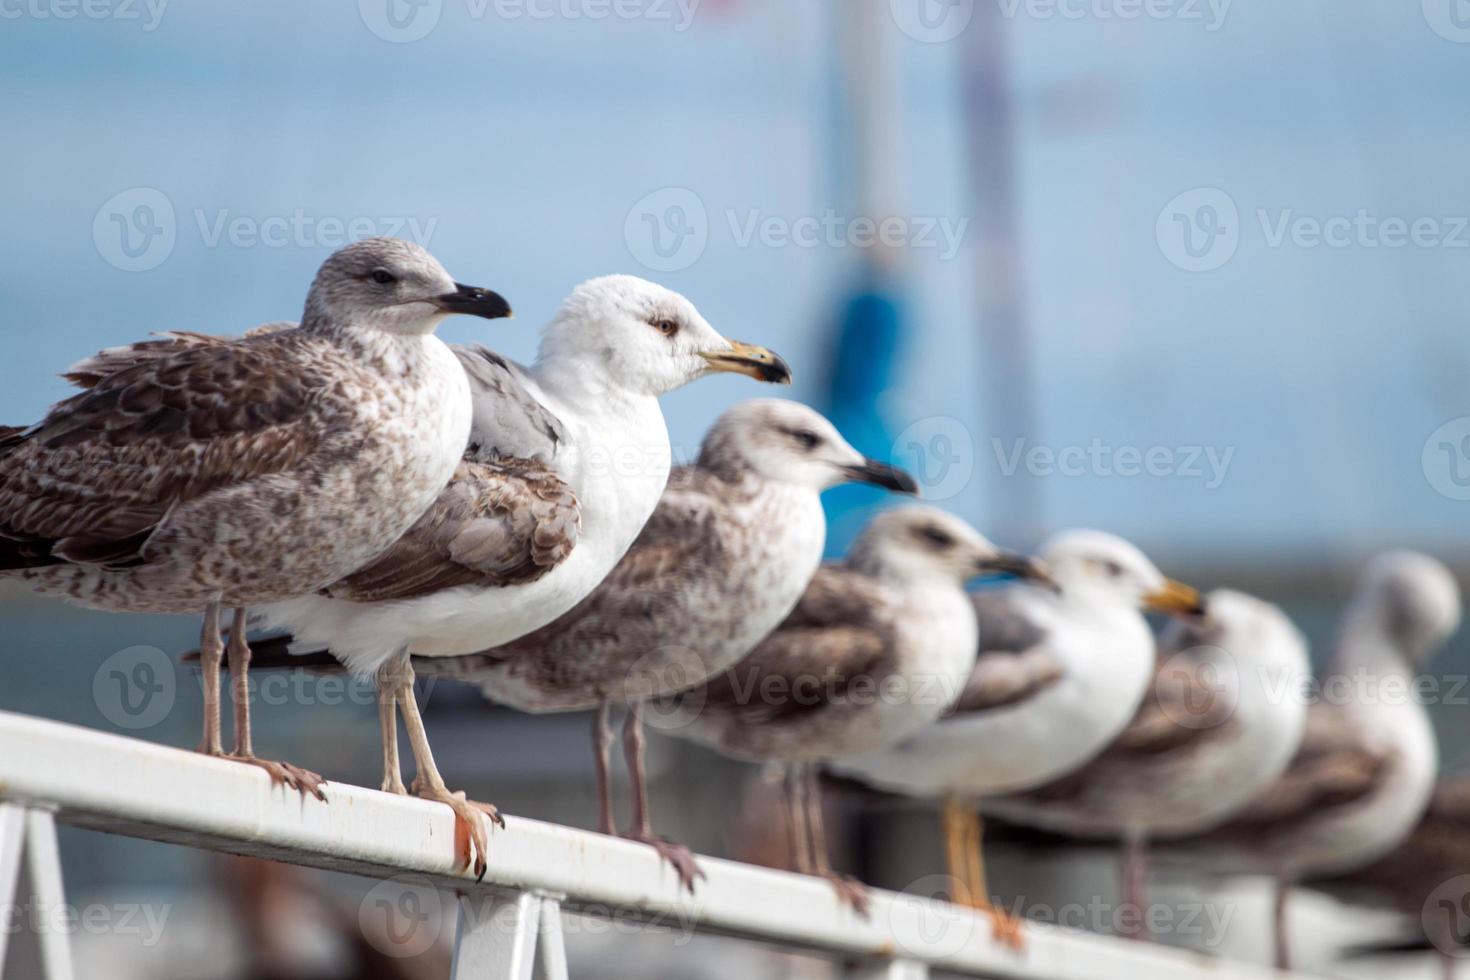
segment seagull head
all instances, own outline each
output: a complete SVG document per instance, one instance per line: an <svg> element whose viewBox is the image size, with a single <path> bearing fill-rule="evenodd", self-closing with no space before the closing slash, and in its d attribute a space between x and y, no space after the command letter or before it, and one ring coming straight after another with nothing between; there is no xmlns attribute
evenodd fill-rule
<svg viewBox="0 0 1470 980"><path fill-rule="evenodd" d="M1042 582L1051 581L1046 568L1034 559L998 548L967 522L943 510L923 505L906 505L881 512L870 521L853 545L847 560L853 567L884 578L909 584L923 582L948 582L958 586L977 576L1004 573Z"/></svg>
<svg viewBox="0 0 1470 980"><path fill-rule="evenodd" d="M1214 589L1205 598L1210 616L1175 619L1161 633L1158 643L1161 660L1197 648L1217 648L1226 652L1236 669L1248 667L1274 671L1287 671L1292 678L1305 680L1309 673L1309 660L1305 638L1279 607L1245 593L1230 589Z"/></svg>
<svg viewBox="0 0 1470 980"><path fill-rule="evenodd" d="M781 399L753 399L736 404L721 415L704 439L697 465L735 480L751 474L764 480L810 488L816 492L847 482L865 482L898 492L917 495L918 485L913 477L899 468L865 457L851 446L824 416L805 405Z"/></svg>
<svg viewBox="0 0 1470 980"><path fill-rule="evenodd" d="M336 251L322 264L308 294L303 321L304 327L349 325L401 335L431 334L445 317L458 313L493 319L511 316L509 304L493 291L456 283L429 251L407 240L380 237L361 240Z"/></svg>
<svg viewBox="0 0 1470 980"><path fill-rule="evenodd" d="M1425 554L1404 549L1380 554L1369 563L1362 574L1354 603L1412 664L1422 666L1457 629L1461 618L1461 595L1455 579L1443 562Z"/></svg>
<svg viewBox="0 0 1470 980"><path fill-rule="evenodd" d="M1040 551L1062 588L1087 587L1115 597L1121 602L1146 611L1178 616L1199 616L1205 613L1205 601L1196 589L1168 578L1133 544L1115 535L1096 530L1079 529L1062 532L1052 537Z"/></svg>
<svg viewBox="0 0 1470 980"><path fill-rule="evenodd" d="M554 371L559 366L595 365L607 386L638 396L661 396L705 375L720 372L738 373L770 383L790 383L791 373L784 360L766 348L730 340L717 333L685 296L634 276L614 275L589 280L576 287L543 333L537 367Z"/></svg>

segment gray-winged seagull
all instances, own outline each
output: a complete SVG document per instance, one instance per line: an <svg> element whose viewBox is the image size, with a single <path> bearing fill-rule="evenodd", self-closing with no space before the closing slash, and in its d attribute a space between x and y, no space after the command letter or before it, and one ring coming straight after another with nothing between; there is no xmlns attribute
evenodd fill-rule
<svg viewBox="0 0 1470 980"><path fill-rule="evenodd" d="M671 469L671 449L658 397L711 373L734 372L769 382L790 382L789 368L768 349L728 340L715 331L687 298L651 282L622 275L589 280L575 289L543 332L537 361L526 369L485 350L461 351L473 390L474 424L461 472L419 522L382 557L312 596L262 608L261 621L293 635L277 641L301 652L325 649L356 673L377 673L382 691L383 789L405 793L397 760L395 708L402 708L417 767L417 790L454 808L472 848L477 874L484 871L487 837L475 808L495 816L494 808L449 792L436 768L413 693L409 652L430 658L470 654L517 638L557 618L593 590L628 549L657 505Z"/></svg>
<svg viewBox="0 0 1470 980"><path fill-rule="evenodd" d="M1207 595L1208 619L1175 622L1160 639L1154 683L1136 717L1102 753L1071 774L1025 793L984 800L984 811L1017 823L1077 837L1122 839L1124 846L1122 901L1147 909L1147 841L1202 833L1226 821L1285 770L1303 737L1310 667L1305 639L1278 607L1239 592L1221 589Z"/></svg>
<svg viewBox="0 0 1470 980"><path fill-rule="evenodd" d="M86 390L52 407L43 421L0 439L0 569L42 592L104 610L163 613L205 612L202 646L205 708L203 752L222 757L219 702L220 609L235 609L231 640L236 727L233 759L265 768L274 778L323 796L316 774L253 755L246 684L245 607L311 593L370 561L403 534L436 499L454 472L470 430L470 398L463 368L433 331L452 312L498 319L511 311L496 293L456 284L429 252L407 241L378 238L347 245L324 261L308 293L301 327L235 339L180 337L103 353L77 366L70 378Z"/></svg>
<svg viewBox="0 0 1470 980"><path fill-rule="evenodd" d="M861 456L822 415L798 403L760 398L730 408L711 426L695 464L675 470L653 516L618 565L589 596L561 618L511 643L475 656L422 660L418 670L473 681L492 699L526 711L541 712L599 708L594 730L602 832L615 834L608 777L610 740L609 712L612 702L629 703L623 741L634 792L632 828L625 836L651 845L673 864L690 890L698 872L688 849L653 835L644 781L642 720L637 702L694 686L733 666L790 613L819 566L826 536L820 491L838 484L860 480L904 493L917 493L916 481L899 469Z"/></svg>

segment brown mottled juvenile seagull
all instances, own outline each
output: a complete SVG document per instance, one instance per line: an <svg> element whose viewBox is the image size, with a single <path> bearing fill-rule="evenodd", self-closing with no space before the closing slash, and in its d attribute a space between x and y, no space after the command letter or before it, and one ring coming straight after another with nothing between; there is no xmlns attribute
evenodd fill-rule
<svg viewBox="0 0 1470 980"><path fill-rule="evenodd" d="M470 432L470 393L463 367L433 331L452 312L499 319L511 313L505 300L493 292L456 284L428 251L406 241L376 237L345 247L325 260L308 294L301 326L234 339L179 337L103 353L77 366L71 379L86 390L54 406L40 423L0 436L0 572L84 606L114 611L205 614L202 642L205 708L202 751L262 767L275 779L323 797L316 774L254 756L250 740L244 607L314 592L371 560L403 534L436 499L455 471ZM226 754L221 746L218 683L223 645L218 621L225 607L235 611L230 641L236 723L234 750Z"/></svg>
<svg viewBox="0 0 1470 980"><path fill-rule="evenodd" d="M799 870L827 878L860 910L866 907L865 889L835 873L828 862L817 797L816 766L836 758L875 751L905 738L939 718L959 697L978 655L976 612L963 586L974 577L999 571L1046 581L1044 569L1030 559L1002 552L962 519L930 507L911 505L881 513L868 524L844 561L821 568L788 618L735 667L704 684L668 699L674 713L661 727L747 762L783 762L788 770L787 789Z"/></svg>
<svg viewBox="0 0 1470 980"><path fill-rule="evenodd" d="M479 684L489 698L532 713L599 708L594 731L602 832L615 833L608 776L611 703L629 703L623 739L633 790L633 819L628 838L649 844L670 861L691 891L698 871L687 848L653 835L644 781L642 721L637 702L694 686L733 666L790 613L819 565L826 535L820 491L840 483L861 481L912 494L918 486L908 474L859 454L820 413L791 401L759 399L743 402L724 413L708 432L696 464L675 470L653 516L620 562L593 592L566 615L516 641L475 656L418 660L418 672L445 674Z"/></svg>

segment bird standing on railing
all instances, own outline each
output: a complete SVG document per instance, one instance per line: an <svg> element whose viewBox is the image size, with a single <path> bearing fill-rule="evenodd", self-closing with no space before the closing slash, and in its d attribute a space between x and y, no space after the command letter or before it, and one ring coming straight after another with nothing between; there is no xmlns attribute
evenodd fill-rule
<svg viewBox="0 0 1470 980"><path fill-rule="evenodd" d="M1028 789L1064 775L1098 754L1128 723L1141 703L1154 667L1154 643L1143 610L1193 618L1204 611L1198 591L1166 578L1137 547L1113 535L1091 530L1071 530L1054 535L1040 550L1058 588L1027 585L975 593L973 602L980 626L979 656L956 704L940 721L881 751L838 761L833 769L877 788L908 795L944 799L942 819L947 861L959 901L989 913L1001 938L1019 944L1019 923L991 903L985 876L977 798Z"/></svg>
<svg viewBox="0 0 1470 980"><path fill-rule="evenodd" d="M44 593L103 610L161 613L203 613L204 752L264 768L276 780L323 797L318 775L254 755L248 713L246 607L312 593L378 556L421 516L451 479L469 433L471 406L464 370L434 330L452 312L499 319L511 311L496 293L456 284L428 252L409 242L377 237L342 248L323 263L308 294L301 327L230 339L179 336L111 351L78 365L68 377L86 390L54 406L43 421L0 438L0 569ZM235 610L230 640L236 718L234 750L227 754L220 743L221 609Z"/></svg>
<svg viewBox="0 0 1470 980"><path fill-rule="evenodd" d="M385 791L406 793L398 763L395 711L402 709L417 769L417 791L456 810L461 861L483 875L488 838L480 814L499 819L494 808L449 791L436 767L414 696L411 654L432 658L467 655L518 638L565 613L599 584L630 546L657 505L671 469L671 447L658 397L715 372L734 372L772 383L789 383L790 369L770 350L728 340L713 329L686 297L632 276L608 276L579 284L543 331L538 359L528 370L484 349L462 351L473 393L474 423L465 460L450 485L418 523L378 559L310 596L264 607L259 617L266 626L291 632L260 649L310 652L326 649L354 672L378 677Z"/></svg>
<svg viewBox="0 0 1470 980"><path fill-rule="evenodd" d="M611 736L609 713L613 702L629 704L623 743L632 783L633 820L626 837L654 846L676 869L691 892L698 870L688 849L653 835L644 778L641 700L676 693L732 667L791 612L820 563L825 537L820 491L842 483L867 483L910 494L918 489L912 476L861 455L818 412L793 402L765 399L744 402L725 412L710 430L695 464L675 470L656 511L631 548L597 589L563 617L515 642L474 656L422 660L419 670L473 681L492 699L532 713L598 708L594 731L602 832L615 833L608 771Z"/></svg>
<svg viewBox="0 0 1470 980"><path fill-rule="evenodd" d="M1407 837L1423 815L1436 782L1438 753L1433 729L1413 678L1458 626L1462 609L1459 588L1447 568L1427 555L1402 550L1380 555L1367 567L1342 625L1334 660L1316 686L1320 694L1310 705L1303 740L1288 769L1225 826L1191 841L1212 868L1227 872L1255 871L1276 877L1276 958L1279 969L1290 968L1286 928L1286 906L1293 883L1307 878L1346 873L1383 857Z"/></svg>
<svg viewBox="0 0 1470 980"><path fill-rule="evenodd" d="M1306 718L1310 668L1305 640L1278 607L1232 590L1216 590L1207 596L1208 618L1175 622L1160 639L1154 682L1137 716L1101 754L1073 773L1024 793L984 800L985 811L1017 824L1084 838L1118 838L1124 841L1122 901L1137 909L1147 909L1147 840L1202 833L1228 819L1285 770L1301 740Z"/></svg>
<svg viewBox="0 0 1470 980"><path fill-rule="evenodd" d="M817 765L840 757L876 751L907 737L934 721L956 701L974 664L978 645L977 617L963 584L977 576L1002 572L1045 581L1046 571L1031 559L1002 552L963 520L930 507L906 506L878 514L863 531L843 561L824 566L811 581L796 608L776 630L734 667L704 684L666 699L663 729L744 761L784 763L788 771L786 796L797 844L798 870L828 878L858 909L866 906L865 888L835 873L829 863L817 795Z"/></svg>

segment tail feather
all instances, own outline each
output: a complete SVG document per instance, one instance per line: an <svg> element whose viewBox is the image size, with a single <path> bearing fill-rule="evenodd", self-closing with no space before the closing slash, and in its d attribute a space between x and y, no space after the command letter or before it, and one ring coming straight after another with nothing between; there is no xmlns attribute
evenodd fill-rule
<svg viewBox="0 0 1470 980"><path fill-rule="evenodd" d="M326 651L321 651L295 654L290 651L295 638L288 633L250 640L250 670L308 670L321 673L337 673L345 671L345 667ZM200 651L196 649L181 655L181 661L188 663L197 663L200 659ZM229 654L227 648L222 658L222 666L228 667Z"/></svg>

